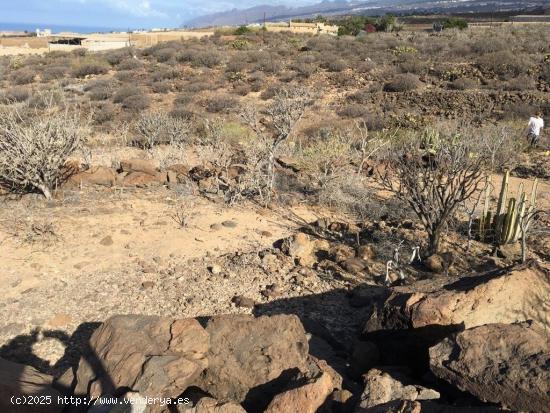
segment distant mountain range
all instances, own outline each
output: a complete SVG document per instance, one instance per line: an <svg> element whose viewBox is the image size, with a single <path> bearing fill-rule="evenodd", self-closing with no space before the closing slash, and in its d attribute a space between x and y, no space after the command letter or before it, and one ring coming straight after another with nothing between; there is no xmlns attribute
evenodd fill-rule
<svg viewBox="0 0 550 413"><path fill-rule="evenodd" d="M358 0L325 0L320 3L313 5L293 8L284 6L261 5L246 9L234 9L223 12L201 16L185 22L186 27L229 26L263 22L265 20L270 22L301 18L310 18L318 15L331 16L359 14L368 15L382 15L388 13L400 14L421 13L458 13L481 12L502 12L522 10L526 11L543 7L550 7L550 0L506 0L502 1L490 0Z"/></svg>

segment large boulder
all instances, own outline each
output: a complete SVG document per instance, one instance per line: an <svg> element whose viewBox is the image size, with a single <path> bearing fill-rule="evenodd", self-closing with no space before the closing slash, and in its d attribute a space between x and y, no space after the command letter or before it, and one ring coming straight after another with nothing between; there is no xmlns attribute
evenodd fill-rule
<svg viewBox="0 0 550 413"><path fill-rule="evenodd" d="M94 185L110 187L115 186L117 179L117 174L114 169L102 166L95 166L88 170L71 175L66 184L71 187L90 186Z"/></svg>
<svg viewBox="0 0 550 413"><path fill-rule="evenodd" d="M325 372L321 372L319 376L310 380L309 382L299 387L288 390L275 396L267 408L263 413L316 413L320 407L324 404L328 397L334 390L333 382L329 374Z"/></svg>
<svg viewBox="0 0 550 413"><path fill-rule="evenodd" d="M160 172L154 175L148 174L144 172L131 172L123 177L122 181L122 185L128 187L133 187L131 186L140 187L145 187L155 185L159 185L165 181L165 177Z"/></svg>
<svg viewBox="0 0 550 413"><path fill-rule="evenodd" d="M52 387L53 377L41 373L32 367L23 365L0 359L0 411L14 413L58 413L62 411L64 406L58 404L58 398L61 394Z"/></svg>
<svg viewBox="0 0 550 413"><path fill-rule="evenodd" d="M220 316L210 319L205 329L210 335L210 350L208 354L209 365L203 374L198 386L221 402L230 401L243 404L247 411L262 411L273 397L286 387L296 376L307 371L308 341L304 329L297 316L289 315L264 316L258 318L242 315Z"/></svg>
<svg viewBox="0 0 550 413"><path fill-rule="evenodd" d="M364 326L363 334L366 339L376 343L381 351L383 362L387 364L407 364L426 368L428 364L428 348L452 333L476 326L492 323L511 323L534 319L548 323L539 310L541 304L550 293L550 272L548 268L533 263L511 270L450 280L446 276L418 282L413 286L396 287L388 291L386 298L376 305Z"/></svg>
<svg viewBox="0 0 550 413"><path fill-rule="evenodd" d="M364 390L361 396L359 406L363 408L368 408L393 401L398 400L406 400L410 401L439 399L440 394L436 391L417 384L413 384L403 371L393 368L373 368L363 377L364 383Z"/></svg>
<svg viewBox="0 0 550 413"><path fill-rule="evenodd" d="M482 400L501 404L514 410L544 413L550 412L550 336L542 327L533 322L512 324L490 324L466 330L446 339L430 349L430 368L434 374L462 390L470 393Z"/></svg>
<svg viewBox="0 0 550 413"><path fill-rule="evenodd" d="M146 397L177 397L193 384L207 365L206 354L208 350L208 334L196 319L176 320L152 316L114 316L101 325L93 334L90 340L91 354L83 356L78 366L76 394L95 398L101 395L111 395L118 396L127 391L135 391Z"/></svg>
<svg viewBox="0 0 550 413"><path fill-rule="evenodd" d="M156 175L158 169L156 164L152 160L136 159L131 159L125 160L120 161L120 166L122 171L130 173L135 172L141 172L150 175Z"/></svg>

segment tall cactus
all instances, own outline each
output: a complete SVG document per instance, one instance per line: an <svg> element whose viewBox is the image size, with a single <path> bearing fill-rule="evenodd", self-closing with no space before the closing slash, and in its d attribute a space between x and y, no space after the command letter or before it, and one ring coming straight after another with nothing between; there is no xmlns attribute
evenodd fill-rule
<svg viewBox="0 0 550 413"><path fill-rule="evenodd" d="M485 202L483 211L479 221L479 239L483 242L491 239L496 248L502 245L517 242L522 234L522 230L527 223L526 218L535 209L538 183L537 179L534 180L529 201L527 203L527 196L522 183L519 188L517 198L513 197L509 197L509 181L510 175L508 170L503 177L499 198L494 215L489 206L492 187L488 184L486 185Z"/></svg>

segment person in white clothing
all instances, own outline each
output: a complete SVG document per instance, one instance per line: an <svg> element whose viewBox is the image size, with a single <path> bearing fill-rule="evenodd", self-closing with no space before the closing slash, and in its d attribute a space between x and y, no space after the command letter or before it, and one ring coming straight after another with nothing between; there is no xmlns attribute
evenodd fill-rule
<svg viewBox="0 0 550 413"><path fill-rule="evenodd" d="M541 131L544 127L544 122L542 118L542 113L539 111L533 116L529 119L528 128L528 132L527 136L531 146L536 147L539 141Z"/></svg>

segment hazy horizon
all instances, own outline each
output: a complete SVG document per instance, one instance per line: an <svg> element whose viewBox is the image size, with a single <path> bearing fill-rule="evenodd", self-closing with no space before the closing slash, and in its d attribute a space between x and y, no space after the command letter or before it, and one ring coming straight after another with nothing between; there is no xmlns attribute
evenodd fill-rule
<svg viewBox="0 0 550 413"><path fill-rule="evenodd" d="M168 27L180 27L187 21L193 18L207 14L226 11L236 8L242 9L265 4L276 5L298 6L318 3L318 0L280 0L276 1L262 0L245 0L241 1L229 0L220 1L210 0L140 0L136 1L126 0L53 0L46 2L39 0L30 0L22 4L0 2L0 14L1 18L0 27L9 25L30 26L67 26L111 30L115 29L122 30L141 28ZM36 30L35 28L25 30Z"/></svg>

